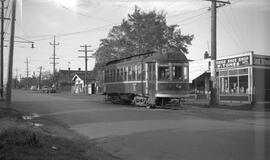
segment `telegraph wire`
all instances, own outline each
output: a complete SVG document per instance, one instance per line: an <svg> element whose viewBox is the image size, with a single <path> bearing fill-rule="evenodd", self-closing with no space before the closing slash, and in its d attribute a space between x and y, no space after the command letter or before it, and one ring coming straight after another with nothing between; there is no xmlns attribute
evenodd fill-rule
<svg viewBox="0 0 270 160"><path fill-rule="evenodd" d="M200 20L205 20L211 17L209 14L208 16L200 19L197 19L198 17L189 22L178 24L179 26L183 26L191 24L196 22Z"/></svg>
<svg viewBox="0 0 270 160"><path fill-rule="evenodd" d="M110 26L112 25L103 25L105 26L101 26L93 28L88 30L84 30L75 32L66 33L60 34L56 34L57 37L64 37L73 35L82 34L83 33L90 32L100 29ZM51 39L51 37L47 37L49 38L45 38L37 39L33 40L34 42L46 40Z"/></svg>
<svg viewBox="0 0 270 160"><path fill-rule="evenodd" d="M241 46L241 42L238 37L239 37L238 31L237 33L236 31L233 24L231 23L227 16L226 12L223 11L225 19L227 22L226 24L229 26L228 29L229 27L231 32L228 32L226 29L228 27L224 27L226 31L227 33L231 35L232 39L235 41L239 48L239 49L243 49L242 44ZM224 23L222 22L221 22L222 24ZM233 32L232 34L230 33Z"/></svg>
<svg viewBox="0 0 270 160"><path fill-rule="evenodd" d="M169 18L181 16L186 15L200 11L206 9L210 7L203 7L195 10L194 10L186 12L173 15L169 16L166 17Z"/></svg>
<svg viewBox="0 0 270 160"><path fill-rule="evenodd" d="M11 22L9 19L8 22L7 20L4 28L5 32L4 30L4 37L7 33L8 29ZM10 11L8 8L7 7L6 13L5 17L7 18L11 18L11 8ZM8 9L9 11L9 15L7 12L8 12ZM8 14L8 16L6 15ZM10 1L9 2L10 4Z"/></svg>
<svg viewBox="0 0 270 160"><path fill-rule="evenodd" d="M193 16L188 17L177 22L176 23L176 24L185 22L186 21L193 20L191 19L197 18L201 16L205 15L209 13L209 11L205 11L207 12L204 12L200 14Z"/></svg>

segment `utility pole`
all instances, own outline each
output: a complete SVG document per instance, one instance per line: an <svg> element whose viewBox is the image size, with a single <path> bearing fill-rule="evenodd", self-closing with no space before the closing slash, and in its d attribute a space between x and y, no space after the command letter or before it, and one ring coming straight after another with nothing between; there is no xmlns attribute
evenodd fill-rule
<svg viewBox="0 0 270 160"><path fill-rule="evenodd" d="M4 87L3 81L4 77L4 63L3 65L4 61L4 34L4 11L5 7L4 4L4 0L1 0L1 44L0 48L1 46L0 59L0 99L3 99L4 97L3 93Z"/></svg>
<svg viewBox="0 0 270 160"><path fill-rule="evenodd" d="M230 4L230 2L228 0L227 2L219 0L207 0L205 1L210 1L212 2L211 7L211 64L210 68L211 72L211 78L210 89L211 93L210 98L210 105L214 105L218 104L217 86L216 67L217 48L216 45L216 29L217 31L216 22L217 21L216 18L217 18L216 13L216 9L220 7L227 5L225 4ZM219 4L217 7L217 3Z"/></svg>
<svg viewBox="0 0 270 160"><path fill-rule="evenodd" d="M16 4L17 0L12 0L12 6L11 25L10 38L9 53L8 70L8 77L7 84L6 101L9 106L11 102L12 88L12 79L13 63L14 47L14 42L15 30L15 26L16 10Z"/></svg>
<svg viewBox="0 0 270 160"><path fill-rule="evenodd" d="M15 90L17 88L18 74L18 69L17 66L15 70L16 72L14 85Z"/></svg>
<svg viewBox="0 0 270 160"><path fill-rule="evenodd" d="M55 36L54 34L54 39L53 43L51 43L49 44L53 46L53 57L48 58L53 60L53 62L49 64L53 64L53 78L55 81L55 75L56 69L55 68L56 64L59 64L57 63L56 63L56 59L60 59L58 58L56 58L55 48L58 44L59 46L59 43L56 43L55 40Z"/></svg>
<svg viewBox="0 0 270 160"><path fill-rule="evenodd" d="M39 72L39 77L38 86L38 90L42 89L41 88L41 79L42 71L43 67L41 65L39 68L38 66Z"/></svg>
<svg viewBox="0 0 270 160"><path fill-rule="evenodd" d="M23 63L26 63L26 73L28 79L29 77L29 64L30 62L28 58L25 59L27 60Z"/></svg>
<svg viewBox="0 0 270 160"><path fill-rule="evenodd" d="M83 52L86 54L83 56L77 56L80 58L84 58L85 60L85 70L84 83L86 87L85 90L85 94L88 94L88 89L87 74L87 64L88 58L90 58L93 56L88 56L88 52L92 52L94 50L88 50L88 47L92 47L89 45L83 45L85 46L81 46L79 47L84 47L84 50L78 50L79 52Z"/></svg>

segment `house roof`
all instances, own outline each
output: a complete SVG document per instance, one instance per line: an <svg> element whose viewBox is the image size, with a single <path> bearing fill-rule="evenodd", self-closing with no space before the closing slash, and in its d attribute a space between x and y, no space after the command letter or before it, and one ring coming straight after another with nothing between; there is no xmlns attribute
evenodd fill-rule
<svg viewBox="0 0 270 160"><path fill-rule="evenodd" d="M75 81L78 77L83 80L85 80L85 74L83 73L77 73L72 77L72 81ZM93 72L91 72L87 74L87 78L86 76L88 82L91 81L95 81L95 76Z"/></svg>
<svg viewBox="0 0 270 160"><path fill-rule="evenodd" d="M85 71L79 70L59 70L59 81L71 81L75 75L78 75L83 81L84 79L84 77ZM95 76L93 71L87 71L87 76L88 74L87 78L88 82L90 80L95 80Z"/></svg>

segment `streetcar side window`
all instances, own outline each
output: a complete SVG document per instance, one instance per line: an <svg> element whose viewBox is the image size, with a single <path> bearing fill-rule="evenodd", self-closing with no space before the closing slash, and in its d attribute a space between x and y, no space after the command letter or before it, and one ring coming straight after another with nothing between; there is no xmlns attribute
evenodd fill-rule
<svg viewBox="0 0 270 160"><path fill-rule="evenodd" d="M124 81L127 81L128 68L126 67L124 67Z"/></svg>
<svg viewBox="0 0 270 160"><path fill-rule="evenodd" d="M128 81L131 81L132 79L132 67L130 66L128 66Z"/></svg>
<svg viewBox="0 0 270 160"><path fill-rule="evenodd" d="M112 82L116 81L115 80L115 70L113 68L112 73Z"/></svg>
<svg viewBox="0 0 270 160"><path fill-rule="evenodd" d="M188 79L188 67L186 66L184 66L184 80L187 81Z"/></svg>
<svg viewBox="0 0 270 160"><path fill-rule="evenodd" d="M142 76L141 78L142 74L141 65L137 65L137 80L141 80Z"/></svg>
<svg viewBox="0 0 270 160"><path fill-rule="evenodd" d="M123 68L121 68L120 71L120 81L123 81Z"/></svg>
<svg viewBox="0 0 270 160"><path fill-rule="evenodd" d="M142 64L142 69L141 67L142 73L141 71L142 75L142 80L145 80L145 74L146 74L145 70L145 66L146 65Z"/></svg>
<svg viewBox="0 0 270 160"><path fill-rule="evenodd" d="M108 76L109 74L108 78L108 82L111 82L112 77L111 79L112 74L111 76L112 72L111 70L108 70Z"/></svg>
<svg viewBox="0 0 270 160"><path fill-rule="evenodd" d="M173 70L172 72L173 76L172 74L173 80L183 80L183 67L181 66L173 66L172 69Z"/></svg>
<svg viewBox="0 0 270 160"><path fill-rule="evenodd" d="M161 80L169 80L170 78L170 71L169 66L159 66L158 69L158 79Z"/></svg>
<svg viewBox="0 0 270 160"><path fill-rule="evenodd" d="M132 81L137 80L135 79L136 77L135 73L136 73L135 69L135 65L132 65Z"/></svg>
<svg viewBox="0 0 270 160"><path fill-rule="evenodd" d="M119 82L120 80L120 72L118 68L117 70L116 77L116 81Z"/></svg>

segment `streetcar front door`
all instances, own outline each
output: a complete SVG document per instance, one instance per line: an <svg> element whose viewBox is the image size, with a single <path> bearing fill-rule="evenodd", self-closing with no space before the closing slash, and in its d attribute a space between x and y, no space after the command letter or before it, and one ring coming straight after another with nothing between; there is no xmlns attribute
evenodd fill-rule
<svg viewBox="0 0 270 160"><path fill-rule="evenodd" d="M150 62L151 63L147 63L147 70L148 78L147 76L148 90L148 95L149 97L148 102L151 104L155 104L156 88L156 63Z"/></svg>

